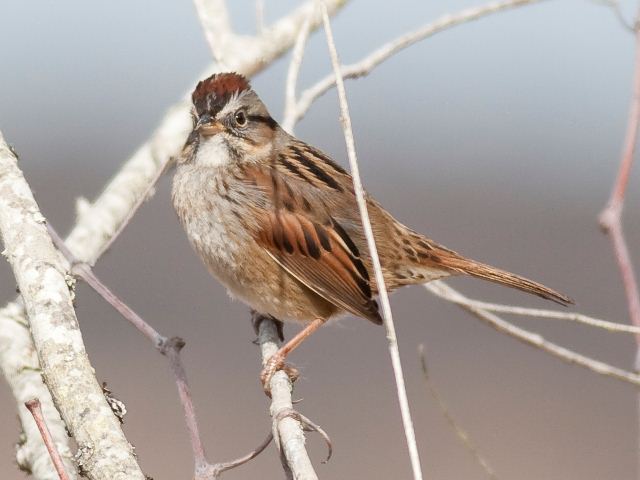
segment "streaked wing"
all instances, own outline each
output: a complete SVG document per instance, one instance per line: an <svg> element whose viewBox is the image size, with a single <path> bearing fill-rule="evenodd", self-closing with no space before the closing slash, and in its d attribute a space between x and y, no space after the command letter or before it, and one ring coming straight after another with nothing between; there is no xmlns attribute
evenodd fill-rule
<svg viewBox="0 0 640 480"><path fill-rule="evenodd" d="M317 187L316 183L334 183L335 190L343 188L331 173L320 169L323 165L316 162L310 169L302 162L289 158L287 166L280 163L264 167L247 167L246 174L250 182L256 185L264 197L258 202L255 213L258 220L253 232L254 239L277 262L289 273L316 293L337 306L357 316L364 317L376 323L382 323L377 304L373 298L369 275L356 246L345 230L330 214L329 207L323 200L326 193Z"/></svg>

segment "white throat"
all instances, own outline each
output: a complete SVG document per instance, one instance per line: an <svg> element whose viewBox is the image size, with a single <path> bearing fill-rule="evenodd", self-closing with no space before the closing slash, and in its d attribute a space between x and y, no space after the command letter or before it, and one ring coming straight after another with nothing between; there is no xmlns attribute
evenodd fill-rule
<svg viewBox="0 0 640 480"><path fill-rule="evenodd" d="M231 162L231 158L229 154L229 150L221 134L208 137L201 137L196 156L196 163L203 166L214 167L224 166Z"/></svg>

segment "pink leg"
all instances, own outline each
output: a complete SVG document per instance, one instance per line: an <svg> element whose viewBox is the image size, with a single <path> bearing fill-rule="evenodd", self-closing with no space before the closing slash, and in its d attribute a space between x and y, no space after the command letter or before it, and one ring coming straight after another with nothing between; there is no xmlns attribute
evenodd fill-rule
<svg viewBox="0 0 640 480"><path fill-rule="evenodd" d="M268 396L270 396L270 382L275 372L285 367L284 362L287 356L301 344L319 328L326 322L322 319L316 319L308 325L278 350L267 362L261 373L260 378L264 389Z"/></svg>

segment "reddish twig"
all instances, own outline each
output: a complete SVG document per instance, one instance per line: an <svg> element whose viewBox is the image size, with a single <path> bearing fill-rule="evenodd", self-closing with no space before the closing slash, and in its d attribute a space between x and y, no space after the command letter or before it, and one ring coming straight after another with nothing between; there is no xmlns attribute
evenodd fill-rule
<svg viewBox="0 0 640 480"><path fill-rule="evenodd" d="M83 280L145 336L150 340L158 351L169 359L170 367L174 376L184 414L195 463L195 480L210 480L217 479L222 472L243 464L254 458L266 448L272 437L268 437L260 446L248 454L230 462L212 464L206 458L203 444L200 434L191 393L186 374L181 358L180 353L185 344L184 340L178 337L167 338L157 331L110 290L95 274L89 264L79 261L68 248L52 226L47 225L51 238L56 246L70 264L70 272Z"/></svg>
<svg viewBox="0 0 640 480"><path fill-rule="evenodd" d="M631 324L640 327L640 294L629 251L626 242L622 225L622 213L626 191L637 145L638 130L640 123L640 30L636 26L635 37L635 62L633 82L633 93L629 109L627 127L619 171L606 207L599 216L600 225L605 233L609 235L621 275L626 295ZM636 370L640 370L640 334L635 336L638 349L635 366ZM640 19L640 12L637 18Z"/></svg>
<svg viewBox="0 0 640 480"><path fill-rule="evenodd" d="M40 399L35 398L24 403L26 407L32 415L48 451L57 474L61 480L70 480L70 478L65 470L64 463L56 446L53 438L46 423L41 407Z"/></svg>

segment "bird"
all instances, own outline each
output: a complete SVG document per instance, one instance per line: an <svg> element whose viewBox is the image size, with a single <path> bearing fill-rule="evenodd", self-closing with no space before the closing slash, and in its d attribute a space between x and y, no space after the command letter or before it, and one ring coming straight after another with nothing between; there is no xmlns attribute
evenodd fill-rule
<svg viewBox="0 0 640 480"><path fill-rule="evenodd" d="M376 299L378 289L350 174L325 153L288 133L277 123L245 77L236 72L214 74L198 83L192 94L193 127L177 160L172 186L172 204L191 244L208 269L227 289L230 295L246 303L255 311L282 321L301 323L305 327L278 350L264 366L261 379L266 392L274 372L284 367L285 357L328 320L349 314L380 324L384 323ZM466 257L399 222L370 195L365 195L385 284L390 292L407 285L422 284L449 276L467 275L515 288L564 305L573 303L569 297L539 283Z"/></svg>

